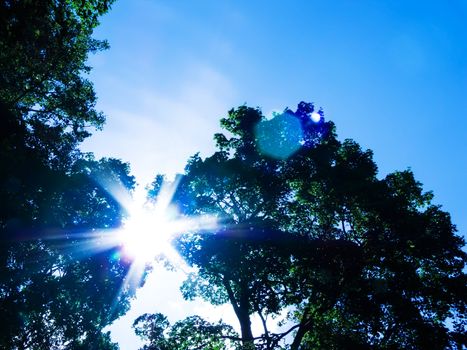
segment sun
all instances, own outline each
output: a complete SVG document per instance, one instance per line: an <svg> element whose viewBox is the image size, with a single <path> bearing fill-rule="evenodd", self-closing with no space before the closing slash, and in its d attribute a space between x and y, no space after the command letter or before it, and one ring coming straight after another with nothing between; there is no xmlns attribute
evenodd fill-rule
<svg viewBox="0 0 467 350"><path fill-rule="evenodd" d="M175 223L170 217L167 211L157 210L151 207L145 206L141 206L132 209L127 220L123 224L123 226L119 233L119 239L122 249L123 254L132 259L143 262L150 262L158 255L167 253L172 250L171 241L176 230Z"/></svg>
<svg viewBox="0 0 467 350"><path fill-rule="evenodd" d="M176 178L173 182L164 182L155 198L151 200L147 198L144 191L135 192L133 196L124 196L119 190L112 194L126 211L127 217L112 239L113 245L120 247L117 255L130 260L133 268L141 268L154 262L157 257L163 257L174 266L184 266L183 260L173 245L173 241L177 236L194 232L214 232L218 226L218 217L209 215L193 216L182 215L172 203L173 196L177 188L180 178Z"/></svg>

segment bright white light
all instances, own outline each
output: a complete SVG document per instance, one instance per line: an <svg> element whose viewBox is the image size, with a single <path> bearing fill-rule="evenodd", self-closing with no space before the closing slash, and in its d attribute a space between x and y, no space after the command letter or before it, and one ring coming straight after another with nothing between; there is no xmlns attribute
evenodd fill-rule
<svg viewBox="0 0 467 350"><path fill-rule="evenodd" d="M131 211L128 220L124 223L123 228L119 234L119 239L122 245L123 253L134 259L139 261L148 262L155 258L157 255L162 254L171 250L170 241L174 232L175 227L171 222L167 214L161 211L153 210L142 207Z"/></svg>
<svg viewBox="0 0 467 350"><path fill-rule="evenodd" d="M311 119L316 123L320 121L321 120L321 116L320 114L316 112L312 112L311 115Z"/></svg>
<svg viewBox="0 0 467 350"><path fill-rule="evenodd" d="M170 203L178 183L179 179L171 183L164 183L155 201L146 201L144 192L137 193L131 202L127 202L126 209L128 213L128 217L115 237L123 255L131 259L137 265L141 266L152 261L159 256L163 256L168 259L171 263L182 263L181 258L172 245L173 240L176 235L183 234L189 232L205 232L214 230L217 226L217 218L215 217L206 215L194 217L182 217Z"/></svg>
<svg viewBox="0 0 467 350"><path fill-rule="evenodd" d="M217 218L206 215L193 218L177 218L175 213L169 206L163 210L158 206L135 206L130 212L130 216L125 222L122 229L118 232L118 241L122 248L123 254L139 263L144 263L151 262L156 256L163 255L174 263L181 260L171 243L175 235L190 231L197 231L212 230L217 227Z"/></svg>

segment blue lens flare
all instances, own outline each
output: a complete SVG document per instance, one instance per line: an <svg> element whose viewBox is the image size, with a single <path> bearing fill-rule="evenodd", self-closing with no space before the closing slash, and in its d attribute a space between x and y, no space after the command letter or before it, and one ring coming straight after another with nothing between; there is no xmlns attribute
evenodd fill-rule
<svg viewBox="0 0 467 350"><path fill-rule="evenodd" d="M272 119L268 120L262 120L256 125L255 134L259 151L263 154L274 158L283 160L288 158L301 148L303 140L303 132L301 124L297 117L290 113L285 112L285 113L274 115Z"/></svg>

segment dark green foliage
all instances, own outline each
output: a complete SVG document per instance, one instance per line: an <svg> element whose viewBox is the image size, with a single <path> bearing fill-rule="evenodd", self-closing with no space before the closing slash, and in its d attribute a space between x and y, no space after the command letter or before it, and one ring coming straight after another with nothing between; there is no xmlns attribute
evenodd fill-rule
<svg viewBox="0 0 467 350"><path fill-rule="evenodd" d="M112 342L110 338L110 332L104 333L99 331L88 336L83 340L73 343L69 348L73 350L118 350L119 348L117 344Z"/></svg>
<svg viewBox="0 0 467 350"><path fill-rule="evenodd" d="M108 242L112 231L105 231L119 226L124 214L123 208L110 193L117 189L127 194L136 184L127 164L115 159L104 159L97 161L90 155L80 154L77 144L90 135L89 128L100 128L105 120L102 113L95 110L96 97L92 85L84 76L91 69L85 64L88 54L106 48L108 44L91 38L92 31L98 23L98 17L107 11L112 1L64 1L1 1L0 6L0 316L0 349L117 349L108 336L100 331L127 309L131 291L121 286L129 267L127 262L115 258L115 249Z"/></svg>
<svg viewBox="0 0 467 350"><path fill-rule="evenodd" d="M127 263L112 258L114 249L99 249L99 245L105 245L111 231L99 233L99 229L115 228L120 225L123 213L121 207L109 193L106 186L115 186L126 192L134 186L134 178L128 175L128 165L112 159L94 160L90 157L81 156L69 169L55 170L40 161L40 157L35 155L35 150L25 146L22 154L17 148L14 153L1 150L0 157L5 166L0 173L1 190L0 219L1 228L0 253L0 309L3 316L0 322L2 348L19 348L23 346L41 349L47 349L66 344L72 349L75 342L90 342L83 335L99 334L100 330L125 311L128 306L129 290L120 290L129 267Z"/></svg>
<svg viewBox="0 0 467 350"><path fill-rule="evenodd" d="M91 83L83 75L92 69L85 64L89 53L93 53L108 47L107 42L97 40L91 37L92 31L98 23L97 18L108 10L113 0L87 1L76 0L12 1L4 0L0 4L0 96L2 104L8 109L20 115L22 120L40 141L40 146L46 148L60 147L66 137L68 142L81 140L90 134L86 129L90 126L101 127L104 121L103 115L95 110L96 97Z"/></svg>
<svg viewBox="0 0 467 350"><path fill-rule="evenodd" d="M464 242L455 232L448 213L431 204L432 193L425 193L410 171L396 172L381 179L377 179L377 167L372 158L372 152L363 150L352 140L338 141L332 122L312 122L313 105L301 102L296 112L286 109L283 113L298 120L301 130L300 148L287 159L262 150L256 125L265 120L260 110L243 106L231 111L221 124L230 136L215 134L218 151L205 159L195 156L189 161L173 200L183 215L216 215L221 223L215 232L194 232L181 235L177 241L177 248L188 263L198 268L198 273L190 276L182 287L183 295L189 299L199 296L214 304L230 303L239 319L243 348L273 349L283 346L289 349L453 349L465 343L467 294L466 276L463 272L467 256L462 250ZM266 318L281 317L286 310L290 310L283 333L274 333L268 330ZM254 339L251 330L251 317L255 313L264 321L263 335ZM286 334L293 334L292 340L286 340Z"/></svg>
<svg viewBox="0 0 467 350"><path fill-rule="evenodd" d="M227 350L226 345L229 339L234 340L239 339L231 327L220 322L213 324L204 320L198 316L191 316L171 326L167 319L164 315L159 313L155 314L145 314L137 318L133 325L136 334L149 343L140 350L196 350L200 349L209 350Z"/></svg>

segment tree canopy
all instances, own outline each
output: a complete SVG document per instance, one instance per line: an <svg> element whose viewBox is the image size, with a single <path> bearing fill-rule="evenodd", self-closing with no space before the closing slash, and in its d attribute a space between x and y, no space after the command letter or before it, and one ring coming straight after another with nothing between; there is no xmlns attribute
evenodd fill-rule
<svg viewBox="0 0 467 350"><path fill-rule="evenodd" d="M10 110L17 112L30 129L47 137L50 148L52 140L62 143L64 137L69 141L81 141L90 133L85 129L91 126L101 128L105 117L95 109L96 98L92 83L83 76L92 69L86 64L87 55L109 47L105 41L93 39L92 33L98 22L98 17L106 12L113 1L106 0L92 1L65 0L57 1L47 0L33 3L26 1L2 1L0 5L0 90L1 102ZM63 137L57 140L58 135Z"/></svg>
<svg viewBox="0 0 467 350"><path fill-rule="evenodd" d="M76 146L90 134L90 130L102 128L105 116L95 109L96 97L92 84L86 77L91 68L85 63L89 54L107 48L107 42L93 39L92 34L100 16L106 12L113 1L46 0L42 1L0 1L0 276L0 349L113 349L117 347L102 330L127 309L132 292L122 284L130 266L129 262L118 258L116 248L106 243L112 228L119 227L125 214L124 209L112 195L114 187L129 193L136 183L127 164L115 159L96 160L91 154L82 154Z"/></svg>
<svg viewBox="0 0 467 350"><path fill-rule="evenodd" d="M313 104L301 102L296 111L288 109L269 118L264 117L260 109L243 106L232 110L220 122L226 133L214 135L218 151L204 159L195 154L188 163L173 199L182 216L215 215L219 221L218 229L207 232L186 232L177 238L176 245L182 257L199 271L190 275L181 288L186 299L201 297L214 305L230 303L238 319L243 349L456 349L466 345L466 320L467 290L464 269L467 257L462 248L464 244L448 214L431 202L433 195L424 191L410 170L394 172L380 179L370 150L364 150L353 140L338 141L333 122L325 121L323 111L316 111ZM250 321L253 315L258 316L264 325L261 334L253 334ZM281 320L282 328L271 331L272 321Z"/></svg>
<svg viewBox="0 0 467 350"><path fill-rule="evenodd" d="M158 313L156 314L145 314L137 318L133 325L136 334L149 343L141 348L144 350L196 350L200 349L209 350L227 350L230 339L239 339L232 327L221 322L213 324L204 320L198 316L191 316L172 325L163 314Z"/></svg>

